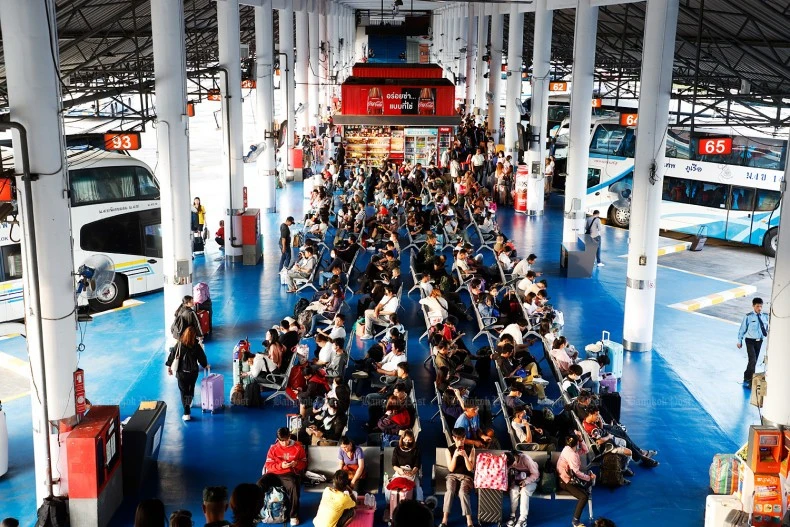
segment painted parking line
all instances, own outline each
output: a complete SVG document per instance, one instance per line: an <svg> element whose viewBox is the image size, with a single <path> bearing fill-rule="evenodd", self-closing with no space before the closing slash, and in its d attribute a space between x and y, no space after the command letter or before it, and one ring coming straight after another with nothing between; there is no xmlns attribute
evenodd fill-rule
<svg viewBox="0 0 790 527"><path fill-rule="evenodd" d="M661 247L658 248L657 256L659 257L665 255L689 250L692 242L682 242L678 243ZM627 254L619 256L622 258L626 258L629 256Z"/></svg>
<svg viewBox="0 0 790 527"><path fill-rule="evenodd" d="M692 312L733 299L749 295L756 292L756 287L749 285L741 285L741 286L690 300L670 305L669 307L683 311Z"/></svg>
<svg viewBox="0 0 790 527"><path fill-rule="evenodd" d="M29 379L30 375L30 368L28 362L25 361L12 356L6 353L0 352L0 373L9 372L17 375L25 379ZM3 397L3 402L7 403L30 395L30 391L24 391L10 396L7 395Z"/></svg>
<svg viewBox="0 0 790 527"><path fill-rule="evenodd" d="M142 301L134 299L127 299L121 307L97 313L92 313L91 316L94 317L101 316L119 311L125 310L134 307L144 304Z"/></svg>

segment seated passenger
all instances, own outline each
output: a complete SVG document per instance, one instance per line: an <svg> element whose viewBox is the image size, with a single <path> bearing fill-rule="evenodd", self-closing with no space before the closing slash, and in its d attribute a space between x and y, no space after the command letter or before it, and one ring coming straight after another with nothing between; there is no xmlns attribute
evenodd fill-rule
<svg viewBox="0 0 790 527"><path fill-rule="evenodd" d="M465 518L467 527L474 527L470 496L474 488L473 475L475 467L476 453L474 446L466 444L464 428L455 428L452 432L453 443L448 449L446 462L449 472L446 479L447 490L444 499L442 523L438 527L448 527L450 513L452 509L453 501L457 494L460 498L462 514Z"/></svg>
<svg viewBox="0 0 790 527"><path fill-rule="evenodd" d="M511 452L506 453L508 470L512 476L509 480L509 490L511 506L511 514L507 523L508 527L526 527L529 510L529 504L530 498L536 490L540 472L537 463L526 453L513 454Z"/></svg>
<svg viewBox="0 0 790 527"><path fill-rule="evenodd" d="M291 439L289 428L285 427L278 429L276 443L270 447L266 459L263 474L274 474L278 476L288 496L289 509L288 514L292 526L299 525L300 493L301 479L307 467L307 457L303 445Z"/></svg>
<svg viewBox="0 0 790 527"><path fill-rule="evenodd" d="M622 426L614 424L607 424L602 420L599 409L592 408L582 423L589 436L600 444L610 442L616 446L624 449L623 453L629 456L635 461L640 462L643 467L648 468L654 468L660 464L652 458L658 453L654 450L644 450L638 447L628 435L625 431Z"/></svg>
<svg viewBox="0 0 790 527"><path fill-rule="evenodd" d="M464 444L474 446L479 448L494 449L499 449L499 444L494 434L493 429L489 428L484 430L480 428L479 410L478 406L474 401L467 399L464 404L464 413L459 416L454 425L455 429L464 429L466 439Z"/></svg>
<svg viewBox="0 0 790 527"><path fill-rule="evenodd" d="M589 499L589 484L593 484L596 478L595 474L589 471L583 472L581 468L581 461L580 454L587 454L586 445L575 435L568 437L564 448L557 463L557 472L560 488L578 499L572 521L573 527L586 527L580 519Z"/></svg>
<svg viewBox="0 0 790 527"><path fill-rule="evenodd" d="M331 485L324 489L319 507L313 522L314 527L344 527L353 521L355 513L355 508L357 504L353 487L350 483L348 474L341 470L334 472Z"/></svg>
<svg viewBox="0 0 790 527"><path fill-rule="evenodd" d="M392 465L394 474L390 475L390 482L397 478L404 478L413 481L415 485L414 497L418 500L423 500L423 493L419 479L421 466L421 451L416 441L412 430L404 430L400 437L398 444L394 447L392 455ZM385 486L384 490L386 501L389 502L390 490Z"/></svg>
<svg viewBox="0 0 790 527"><path fill-rule="evenodd" d="M363 451L361 447L354 444L346 435L340 438L340 447L338 453L339 469L347 474L350 479L349 485L351 489L356 489L358 483L366 477L365 461Z"/></svg>

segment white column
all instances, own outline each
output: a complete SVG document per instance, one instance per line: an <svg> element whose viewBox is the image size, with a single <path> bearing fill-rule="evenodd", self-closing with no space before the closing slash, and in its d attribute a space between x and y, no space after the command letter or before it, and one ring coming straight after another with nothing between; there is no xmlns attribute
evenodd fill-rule
<svg viewBox="0 0 790 527"><path fill-rule="evenodd" d="M26 129L26 146L22 146L19 132L13 132L15 173L22 174L23 151L30 147L30 173L40 175L36 180L25 183L21 177L16 177L23 234L21 238L28 354L32 373L31 396L35 469L34 490L37 504L50 495L48 482L67 469L58 449L58 426L70 427L76 423L73 373L77 365L75 319L75 287L68 198L66 192L67 165L65 160L61 112L61 92L55 65L59 59L54 1L2 0L0 4L0 28L7 37L3 41L8 94L11 121L19 123ZM55 485L54 494L59 495L68 491ZM27 183L32 187L30 193L24 188ZM33 266L33 254L39 265Z"/></svg>
<svg viewBox="0 0 790 527"><path fill-rule="evenodd" d="M295 114L294 55L293 11L291 3L285 2L286 8L279 11L279 51L286 55L279 55L280 69L280 88L282 100L282 106L285 110L288 130L284 144L281 150L281 158L286 171L286 179L291 182L294 178L294 173L290 158L290 151L293 147L293 139L295 127Z"/></svg>
<svg viewBox="0 0 790 527"><path fill-rule="evenodd" d="M262 0L260 7L255 7L256 67L256 108L259 118L256 123L259 142L263 142L265 146L263 153L257 158L257 165L258 177L262 192L262 207L265 212L276 212L276 170L275 145L273 132L274 114L273 63L273 19L272 0ZM250 203L256 203L254 194L250 198ZM281 83L281 89L285 87Z"/></svg>
<svg viewBox="0 0 790 527"><path fill-rule="evenodd" d="M465 26L462 14L462 9L459 5L454 11L454 37L450 47L453 59L453 70L457 77L459 78L465 74L465 55L459 51L462 47L466 46ZM465 96L465 90L463 85L457 83L455 88L456 98L462 100Z"/></svg>
<svg viewBox="0 0 790 527"><path fill-rule="evenodd" d="M229 172L229 184L226 201L225 236L225 258L232 261L241 261L242 256L241 243L241 233L233 223L233 216L237 215L243 207L244 168L243 161L243 129L240 51L239 6L238 0L218 0L217 7L219 58L220 67L227 69L227 82L224 74L220 72L220 85L223 96L222 106L223 126L223 157Z"/></svg>
<svg viewBox="0 0 790 527"><path fill-rule="evenodd" d="M465 98L466 112L471 113L473 109L473 103L475 83L475 72L474 68L477 52L477 28L474 5L473 3L469 3L466 8L465 41L466 54L465 55Z"/></svg>
<svg viewBox="0 0 790 527"><path fill-rule="evenodd" d="M186 63L183 0L151 0L151 16L153 43L157 126L157 148L160 154L156 175L159 180L161 197L164 291L164 311L163 324L165 335L169 335L169 328L173 314L181 303L184 296L192 294L191 206L188 121L186 109Z"/></svg>
<svg viewBox="0 0 790 527"><path fill-rule="evenodd" d="M536 135L540 138L535 142L531 141L527 159L530 166L530 176L528 182L527 205L527 211L529 215L542 215L544 211L544 172L546 152L545 146L548 112L550 67L553 11L547 9L547 0L536 0L535 24L533 37L532 86L532 100L530 124L531 131L530 135ZM537 166L541 168L537 171L533 170Z"/></svg>
<svg viewBox="0 0 790 527"><path fill-rule="evenodd" d="M586 189L592 105L593 80L598 12L598 8L590 6L590 0L578 0L575 21L574 53L570 113L568 168L565 190L565 217L563 227L563 243L574 243L576 239L584 234Z"/></svg>
<svg viewBox="0 0 790 527"><path fill-rule="evenodd" d="M489 78L488 91L491 95L487 113L489 126L489 129L493 131L493 136L497 145L500 141L500 125L501 111L500 107L501 91L501 78L502 52L504 44L504 15L500 14L492 14L491 29L491 44L489 70Z"/></svg>
<svg viewBox="0 0 790 527"><path fill-rule="evenodd" d="M508 50L508 75L506 83L505 151L511 154L515 163L519 163L518 154L518 130L517 126L520 120L520 113L516 105L516 100L521 100L521 84L524 15L518 11L518 4L512 4L510 12Z"/></svg>
<svg viewBox="0 0 790 527"><path fill-rule="evenodd" d="M331 59L330 45L328 40L329 30L328 20L331 3L323 2L319 2L319 47L323 48L319 55L320 59L319 68L319 113L319 122L324 115L328 115L326 110L327 104L327 98L330 70L330 57Z"/></svg>
<svg viewBox="0 0 790 527"><path fill-rule="evenodd" d="M296 124L295 129L300 138L307 133L309 109L308 77L309 61L309 16L307 10L306 0L293 0L296 20L295 73L296 90L295 109L302 108L296 116Z"/></svg>
<svg viewBox="0 0 790 527"><path fill-rule="evenodd" d="M634 178L629 235L627 276L624 315L623 343L627 351L647 351L652 350L660 211L662 196L661 178L664 171L665 147L672 80L678 10L678 0L649 0L646 13L640 89L639 117L634 165Z"/></svg>
<svg viewBox="0 0 790 527"><path fill-rule="evenodd" d="M764 421L785 427L790 426L790 385L787 381L787 373L790 369L790 355L787 344L790 340L790 325L783 319L790 308L790 297L785 293L790 281L790 214L786 214L780 217L780 225L778 233L778 248L776 256L770 310L771 319L766 348L766 381L768 389L763 404L762 416ZM790 181L790 163L786 160L784 182ZM782 203L787 195L786 182L782 190Z"/></svg>
<svg viewBox="0 0 790 527"><path fill-rule="evenodd" d="M320 50L318 2L314 0L309 11L309 57L308 80L308 92L309 112L307 124L309 131L313 126L318 134L319 114L320 105L319 96L319 90Z"/></svg>
<svg viewBox="0 0 790 527"><path fill-rule="evenodd" d="M486 87L486 83L483 76L486 71L486 64L483 60L483 57L486 53L486 48L488 41L488 16L484 15L484 8L481 6L478 13L477 20L477 43L475 73L475 86L474 107L480 111L481 119L485 114L487 106L485 97Z"/></svg>

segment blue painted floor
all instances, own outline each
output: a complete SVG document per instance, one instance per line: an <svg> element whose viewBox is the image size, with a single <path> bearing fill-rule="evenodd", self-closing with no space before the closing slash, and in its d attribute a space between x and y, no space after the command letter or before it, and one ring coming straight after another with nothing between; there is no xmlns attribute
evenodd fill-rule
<svg viewBox="0 0 790 527"><path fill-rule="evenodd" d="M671 309L667 305L724 289L720 281L659 267L654 353L626 356L622 393L623 403L622 419L638 444L659 450L660 467L649 472L638 467L631 486L614 491L594 489L594 515L609 517L622 526L701 526L712 454L735 451L746 439L749 424L758 417L739 381L746 360L734 347L737 326ZM141 297L142 305L98 317L86 327L80 365L86 372L87 394L94 404L120 404L123 419L134 411L141 400L164 399L169 407L157 478L151 480L140 497L127 498L111 524L132 525L136 503L145 496L162 498L169 512L178 508L190 509L201 526L201 489L207 485L227 485L256 481L277 427L285 425L285 414L294 410L281 399L261 411L234 407L214 416L197 413L193 423L181 422L176 382L165 374L161 292ZM195 279L209 283L214 307L214 336L205 346L214 371L225 374L228 390L232 349L238 338L248 337L257 349L267 329L292 312L297 297L286 294L278 279L277 227L286 215L301 215L301 186L296 184L279 193L280 214L264 216L265 265L254 267L224 264L210 242L209 254L195 258ZM501 227L513 237L520 255L536 252L554 305L565 312L565 335L579 348L600 338L601 329L611 330L614 340L621 339L626 267L627 232L606 228L603 242L605 267L596 270L593 279L566 279L558 276L559 247L561 239L562 201L556 197L543 218L531 219L502 210L499 214ZM0 480L0 517L17 516L26 527L34 525L33 461L29 396L6 403L10 433L10 472ZM425 330L414 300L404 297L410 338L408 354L421 403L423 461L427 496L434 445L441 443L439 423L429 422L433 414L431 374L421 366L428 350L416 338ZM530 508L529 525L570 525L573 503L535 500ZM303 493L303 524L309 525L321 494ZM24 341L19 338L0 342L0 351L24 358ZM361 419L352 422L351 436L361 440L364 409L356 404L351 408ZM452 527L463 527L457 503ZM355 358L364 354L361 340L351 350Z"/></svg>

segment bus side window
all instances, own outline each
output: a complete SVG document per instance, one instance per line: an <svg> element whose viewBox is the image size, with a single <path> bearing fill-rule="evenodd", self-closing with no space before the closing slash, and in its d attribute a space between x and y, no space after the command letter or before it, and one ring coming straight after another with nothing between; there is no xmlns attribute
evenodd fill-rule
<svg viewBox="0 0 790 527"><path fill-rule="evenodd" d="M594 168L588 168L587 185L588 189L600 184L601 175L601 170Z"/></svg>
<svg viewBox="0 0 790 527"><path fill-rule="evenodd" d="M757 196L755 210L756 211L766 212L775 210L779 204L780 198L780 193L781 192L763 189L759 189L757 192Z"/></svg>
<svg viewBox="0 0 790 527"><path fill-rule="evenodd" d="M22 269L21 244L13 244L0 247L0 252L2 255L2 280L5 281L22 278Z"/></svg>
<svg viewBox="0 0 790 527"><path fill-rule="evenodd" d="M737 211L753 211L754 195L755 193L753 188L750 188L733 186L731 190L729 209Z"/></svg>

